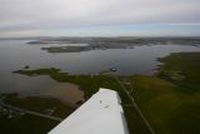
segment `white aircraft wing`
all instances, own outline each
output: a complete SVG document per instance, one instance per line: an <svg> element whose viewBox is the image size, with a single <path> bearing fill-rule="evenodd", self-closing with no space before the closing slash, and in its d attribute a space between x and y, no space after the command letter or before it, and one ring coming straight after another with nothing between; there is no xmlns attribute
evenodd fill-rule
<svg viewBox="0 0 200 134"><path fill-rule="evenodd" d="M123 110L121 106L121 101L119 96L117 92L112 90L101 88L100 89L96 94L95 94L87 101L68 117L57 126L48 133L51 134L128 134L127 124L125 119Z"/></svg>

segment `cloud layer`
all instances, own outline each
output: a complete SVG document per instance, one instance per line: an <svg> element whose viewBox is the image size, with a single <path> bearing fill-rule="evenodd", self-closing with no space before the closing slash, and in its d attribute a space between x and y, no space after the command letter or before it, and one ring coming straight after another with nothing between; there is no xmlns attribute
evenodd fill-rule
<svg viewBox="0 0 200 134"><path fill-rule="evenodd" d="M200 1L198 0L133 0L0 0L0 36L6 35L25 34L38 34L45 31L51 31L75 28L82 27L96 27L104 25L119 25L150 24L173 23L177 24L182 23L200 23L200 7L199 9Z"/></svg>

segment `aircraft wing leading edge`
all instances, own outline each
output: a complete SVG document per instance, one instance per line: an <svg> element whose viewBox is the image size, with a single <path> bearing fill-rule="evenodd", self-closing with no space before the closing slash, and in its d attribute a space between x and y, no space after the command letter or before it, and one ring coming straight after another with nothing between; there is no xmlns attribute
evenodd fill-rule
<svg viewBox="0 0 200 134"><path fill-rule="evenodd" d="M123 110L121 105L121 101L119 96L117 92L115 91L103 88L99 88L101 89L95 94L87 101L68 117L59 124L53 129L48 133L51 134L127 134L129 133L127 127L126 121L125 119Z"/></svg>

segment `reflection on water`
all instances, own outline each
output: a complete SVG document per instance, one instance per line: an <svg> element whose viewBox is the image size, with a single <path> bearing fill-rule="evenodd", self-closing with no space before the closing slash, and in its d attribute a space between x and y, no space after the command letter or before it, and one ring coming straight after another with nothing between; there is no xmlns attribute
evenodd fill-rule
<svg viewBox="0 0 200 134"><path fill-rule="evenodd" d="M19 93L20 95L27 96L46 96L56 98L60 100L64 103L72 106L77 105L75 104L81 100L84 100L84 94L82 90L80 90L78 86L74 84L70 83L59 83L47 76L38 76L32 77L17 74L13 75L13 80L14 80L11 85L3 91Z"/></svg>
<svg viewBox="0 0 200 134"><path fill-rule="evenodd" d="M45 91L40 92L40 95L44 95L53 97L59 99L63 102L73 106L76 105L77 105L78 102L83 101L84 101L84 94L82 90L80 90L78 86L70 83L60 83L58 84L59 83L55 84L49 89Z"/></svg>
<svg viewBox="0 0 200 134"><path fill-rule="evenodd" d="M152 74L154 70L158 64L157 58L166 56L174 52L200 52L200 47L183 45L154 45L148 46L144 45L140 46L137 46L133 49L119 49L97 50L84 52L74 53L47 53L46 51L42 51L40 45L29 45L25 43L29 41L17 40L12 40L2 41L1 39L0 44L0 92L18 92L22 94L29 95L47 95L59 98L60 100L65 101L69 103L73 103L80 99L84 95L79 91L77 86L72 84L66 83L59 83L47 77L30 77L14 74L11 72L22 68L26 65L30 65L31 69L38 68L52 67L59 68L63 70L72 74L83 74L96 73L107 70L111 67L115 66L119 68L119 74L122 75L145 74ZM63 96L67 96L66 98ZM73 96L77 96L77 98ZM66 99L71 98L68 100Z"/></svg>

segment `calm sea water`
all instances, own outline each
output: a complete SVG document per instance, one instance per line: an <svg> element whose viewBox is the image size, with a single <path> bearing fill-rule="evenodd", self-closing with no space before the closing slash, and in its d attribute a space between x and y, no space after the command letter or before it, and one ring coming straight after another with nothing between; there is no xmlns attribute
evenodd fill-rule
<svg viewBox="0 0 200 134"><path fill-rule="evenodd" d="M159 63L157 60L158 57L163 57L175 52L200 52L200 47L183 45L155 45L147 46L145 45L137 46L133 49L119 49L97 50L85 52L71 53L49 53L40 49L43 46L37 45L28 45L25 40L0 40L0 92L18 92L27 95L37 95L41 94L41 91L48 90L56 85L61 84L53 80L48 77L35 77L33 78L11 73L16 70L21 69L26 65L29 65L31 69L39 68L52 67L59 68L71 74L85 74L96 73L107 70L111 67L115 66L119 68L118 74L122 75L145 74L152 74Z"/></svg>

